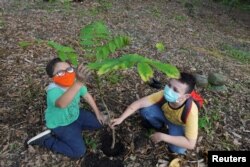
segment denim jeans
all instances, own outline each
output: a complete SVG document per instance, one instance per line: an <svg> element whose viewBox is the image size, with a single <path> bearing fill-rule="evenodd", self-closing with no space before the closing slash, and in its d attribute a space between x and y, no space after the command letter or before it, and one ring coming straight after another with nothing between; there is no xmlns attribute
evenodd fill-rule
<svg viewBox="0 0 250 167"><path fill-rule="evenodd" d="M55 152L60 153L72 158L78 158L82 157L85 153L86 152L86 148L82 133L83 130L93 130L97 129L102 128L102 126L97 119L94 113L90 111L82 109L81 109L79 113L79 116L77 120L70 124L66 126L62 126L52 129L51 128L52 133L51 137L50 137L43 142L43 146Z"/></svg>
<svg viewBox="0 0 250 167"><path fill-rule="evenodd" d="M154 105L140 109L140 114L144 120L148 122L154 127L157 129L161 128L163 125L167 125L168 127L168 131L169 135L176 136L184 136L184 128L183 126L174 124L167 120L160 106L156 104ZM169 147L170 151L180 154L185 154L186 149L185 148L170 144L169 143Z"/></svg>

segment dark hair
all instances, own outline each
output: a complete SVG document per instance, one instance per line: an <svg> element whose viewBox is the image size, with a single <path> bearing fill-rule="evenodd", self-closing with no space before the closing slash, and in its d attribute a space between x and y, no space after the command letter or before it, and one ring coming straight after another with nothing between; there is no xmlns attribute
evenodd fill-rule
<svg viewBox="0 0 250 167"><path fill-rule="evenodd" d="M187 84L188 86L187 90L186 88L186 93L190 93L194 90L196 82L196 81L193 75L188 73L182 72L180 74L180 78L177 80L180 81L182 83Z"/></svg>
<svg viewBox="0 0 250 167"><path fill-rule="evenodd" d="M52 78L53 76L55 65L60 62L64 62L59 58L55 58L51 60L50 60L47 65L46 67L46 71L49 77Z"/></svg>

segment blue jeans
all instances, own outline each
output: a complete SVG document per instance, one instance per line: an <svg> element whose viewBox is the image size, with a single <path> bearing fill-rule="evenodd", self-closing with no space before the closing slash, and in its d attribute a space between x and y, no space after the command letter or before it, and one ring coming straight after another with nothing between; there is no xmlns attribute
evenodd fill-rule
<svg viewBox="0 0 250 167"><path fill-rule="evenodd" d="M81 109L79 113L79 116L77 120L70 124L66 126L62 126L52 129L51 128L52 133L51 137L50 137L44 141L43 146L55 152L60 153L72 158L78 158L82 157L85 153L86 152L86 148L85 143L83 139L82 132L84 130L93 130L98 129L103 127L99 122L93 112L87 110Z"/></svg>
<svg viewBox="0 0 250 167"><path fill-rule="evenodd" d="M184 128L183 126L174 124L167 120L160 106L156 104L154 105L140 109L140 114L144 120L150 123L154 128L158 129L162 127L163 125L167 125L168 127L168 131L169 135L176 136L184 136ZM170 144L169 143L169 147L170 151L180 154L185 154L186 149L185 148Z"/></svg>

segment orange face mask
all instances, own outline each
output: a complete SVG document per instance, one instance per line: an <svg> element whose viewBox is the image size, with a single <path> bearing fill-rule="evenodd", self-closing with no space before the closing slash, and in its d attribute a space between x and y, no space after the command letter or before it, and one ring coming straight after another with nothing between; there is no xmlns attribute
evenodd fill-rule
<svg viewBox="0 0 250 167"><path fill-rule="evenodd" d="M54 76L53 79L54 83L55 83L61 86L65 87L69 87L73 85L75 80L75 76L76 76L75 72L69 73L70 72L65 72L65 75L61 76Z"/></svg>

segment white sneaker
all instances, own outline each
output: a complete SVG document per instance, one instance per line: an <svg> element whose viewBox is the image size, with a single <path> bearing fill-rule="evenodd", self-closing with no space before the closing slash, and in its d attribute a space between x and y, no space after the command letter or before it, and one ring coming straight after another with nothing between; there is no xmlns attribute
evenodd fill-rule
<svg viewBox="0 0 250 167"><path fill-rule="evenodd" d="M30 145L42 145L45 139L49 138L51 135L51 130L47 130L35 136L29 140L28 140L27 144Z"/></svg>

